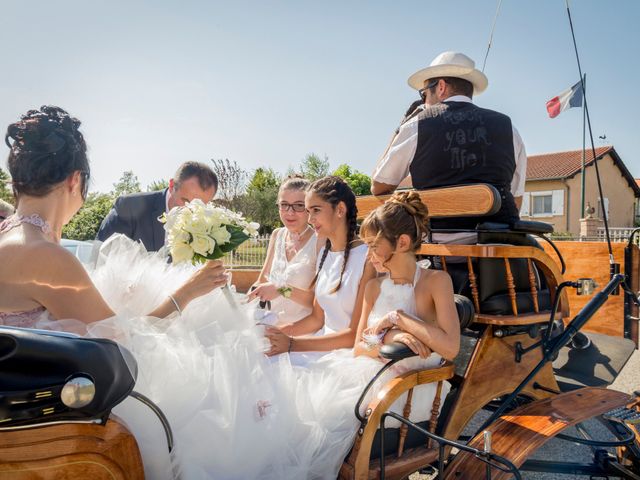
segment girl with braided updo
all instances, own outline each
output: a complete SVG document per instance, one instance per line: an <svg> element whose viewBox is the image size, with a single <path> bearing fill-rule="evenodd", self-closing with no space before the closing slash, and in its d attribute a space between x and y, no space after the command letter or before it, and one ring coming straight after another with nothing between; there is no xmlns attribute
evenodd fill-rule
<svg viewBox="0 0 640 480"><path fill-rule="evenodd" d="M307 191L305 199L306 208L309 213L309 222L320 239L319 243L324 245L318 256L317 271L312 283L315 291L315 298L311 314L292 324L285 325L280 328L267 327L267 336L271 343L270 355L288 352L332 351L336 349L353 347L361 311L365 285L375 274L373 267L366 263L367 247L357 237L357 207L354 193L344 180L334 175L314 181ZM310 335L324 328L323 335Z"/></svg>
<svg viewBox="0 0 640 480"><path fill-rule="evenodd" d="M360 235L369 247L369 260L377 271L387 275L369 281L365 289L363 310L358 330L358 341L355 354L377 357L381 343L398 342L404 343L423 359L431 356L430 362L439 362L441 357L452 360L458 353L460 340L459 323L454 301L451 279L446 272L421 268L421 263L416 261L416 252L428 233L428 213L417 192L397 192L385 203L369 214L362 224Z"/></svg>

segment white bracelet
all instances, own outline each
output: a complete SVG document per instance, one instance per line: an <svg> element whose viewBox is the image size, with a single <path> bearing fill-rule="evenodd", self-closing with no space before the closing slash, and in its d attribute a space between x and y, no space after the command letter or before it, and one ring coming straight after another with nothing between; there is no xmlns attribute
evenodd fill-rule
<svg viewBox="0 0 640 480"><path fill-rule="evenodd" d="M399 318L399 314L397 310L395 310L388 313L388 318L392 325L397 326L397 325Z"/></svg>
<svg viewBox="0 0 640 480"><path fill-rule="evenodd" d="M172 295L168 295L168 297L173 303L178 314L181 315L182 313L181 309L180 309L179 305L175 299Z"/></svg>

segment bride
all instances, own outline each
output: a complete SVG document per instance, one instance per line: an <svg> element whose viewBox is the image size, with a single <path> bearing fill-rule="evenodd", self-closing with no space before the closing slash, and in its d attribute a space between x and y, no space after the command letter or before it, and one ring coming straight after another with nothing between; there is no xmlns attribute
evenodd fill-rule
<svg viewBox="0 0 640 480"><path fill-rule="evenodd" d="M3 260L0 278L0 324L23 327L53 328L117 340L132 352L138 361L139 374L135 389L153 399L170 419L176 441L175 458L169 459L160 433L127 400L115 410L134 432L142 453L147 479L172 478L171 470L185 479L334 479L355 437L358 424L352 410L364 386L380 366L378 361L365 356L329 355L303 368L292 366L287 354L267 359L264 353L271 347L260 327L256 327L251 306L229 304L217 288L228 281L221 263L213 260L203 267L167 264L165 259L120 236L107 243L96 268L89 272L59 244L62 228L82 205L86 194L90 170L79 122L57 106L32 110L8 128L6 141L10 148L8 164L18 205L16 214L0 223L0 255Z"/></svg>

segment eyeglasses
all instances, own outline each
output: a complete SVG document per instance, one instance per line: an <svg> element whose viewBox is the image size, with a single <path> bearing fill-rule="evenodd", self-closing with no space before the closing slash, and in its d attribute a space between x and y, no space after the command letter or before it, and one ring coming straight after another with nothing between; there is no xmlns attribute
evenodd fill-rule
<svg viewBox="0 0 640 480"><path fill-rule="evenodd" d="M298 213L304 212L306 211L305 206L303 203L298 203L290 204L285 202L281 202L276 204L280 211L283 212L289 211L290 209Z"/></svg>
<svg viewBox="0 0 640 480"><path fill-rule="evenodd" d="M436 87L440 79L439 78L435 78L430 81L426 86L418 91L422 99L425 100L426 96L426 91Z"/></svg>

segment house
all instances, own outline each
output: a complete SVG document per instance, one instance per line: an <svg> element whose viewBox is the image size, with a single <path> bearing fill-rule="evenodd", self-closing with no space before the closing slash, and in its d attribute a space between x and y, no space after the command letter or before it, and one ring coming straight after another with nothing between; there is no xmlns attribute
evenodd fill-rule
<svg viewBox="0 0 640 480"><path fill-rule="evenodd" d="M527 172L524 196L520 214L523 219L543 221L554 225L555 233L568 232L577 237L580 232L579 219L585 215L581 211L581 174L582 150L568 151L528 156ZM604 199L599 197L594 164L590 148L586 153L585 182L585 208L592 206L594 217L603 218L603 209L608 213L609 227L634 227L637 210L637 200L640 196L640 187L623 162L613 146L604 146L596 149L596 156L601 179Z"/></svg>

